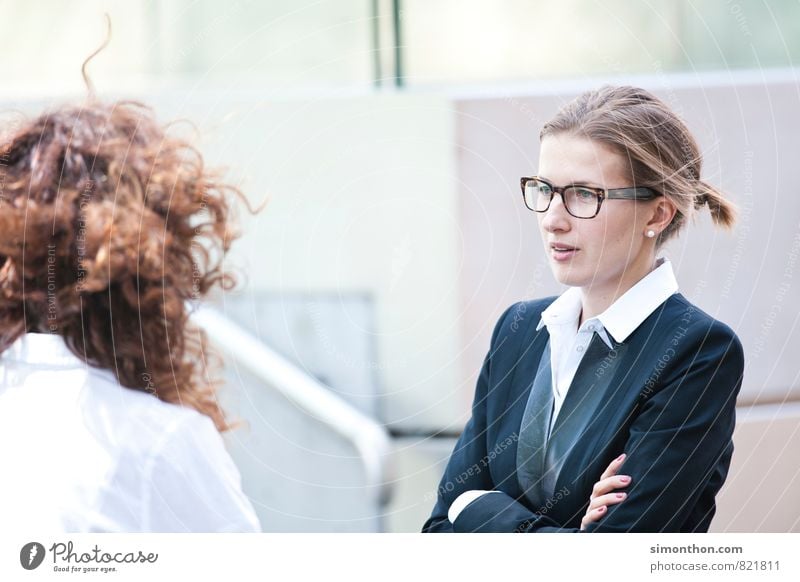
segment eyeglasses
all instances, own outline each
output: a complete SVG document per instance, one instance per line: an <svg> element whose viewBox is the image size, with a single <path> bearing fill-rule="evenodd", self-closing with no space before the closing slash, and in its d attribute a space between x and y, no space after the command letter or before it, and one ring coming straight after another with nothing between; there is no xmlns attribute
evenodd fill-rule
<svg viewBox="0 0 800 582"><path fill-rule="evenodd" d="M533 211L542 213L548 210L555 194L560 194L565 208L569 214L577 218L586 219L594 218L599 212L604 199L644 200L652 200L661 194L649 188L643 187L632 187L612 189L595 188L576 184L561 187L557 187L542 178L535 177L522 177L520 183L526 207Z"/></svg>

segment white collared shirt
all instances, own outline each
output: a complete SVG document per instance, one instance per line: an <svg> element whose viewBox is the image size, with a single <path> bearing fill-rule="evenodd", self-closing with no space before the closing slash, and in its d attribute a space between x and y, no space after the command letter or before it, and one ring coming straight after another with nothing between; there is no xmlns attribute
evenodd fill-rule
<svg viewBox="0 0 800 582"><path fill-rule="evenodd" d="M656 262L656 267L621 296L601 314L587 320L577 329L582 309L581 297L582 293L580 287L571 287L546 308L542 313L537 331L546 325L550 338L551 362L551 376L554 399L554 408L551 418L550 427L551 431L584 354L595 332L610 347L614 347L608 334L619 343L624 342L632 332L668 298L679 290L670 259L661 256Z"/></svg>
<svg viewBox="0 0 800 582"><path fill-rule="evenodd" d="M152 395L120 386L111 372L90 367L69 351L59 335L26 334L0 355L0 463L4 475L0 482L0 529L11 532L185 532L260 531L260 526L249 499L242 493L240 475L211 419L195 410L164 402Z"/></svg>

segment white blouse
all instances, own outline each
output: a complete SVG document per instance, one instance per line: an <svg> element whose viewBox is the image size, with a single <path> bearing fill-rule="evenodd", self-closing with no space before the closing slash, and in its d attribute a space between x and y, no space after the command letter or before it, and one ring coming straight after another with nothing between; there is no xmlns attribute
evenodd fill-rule
<svg viewBox="0 0 800 582"><path fill-rule="evenodd" d="M89 367L69 351L60 335L26 334L0 355L0 466L4 475L0 482L0 531L29 532L197 532L260 531L260 525L248 498L242 492L240 475L211 419L194 410L161 401L153 395L121 387L110 371Z"/></svg>

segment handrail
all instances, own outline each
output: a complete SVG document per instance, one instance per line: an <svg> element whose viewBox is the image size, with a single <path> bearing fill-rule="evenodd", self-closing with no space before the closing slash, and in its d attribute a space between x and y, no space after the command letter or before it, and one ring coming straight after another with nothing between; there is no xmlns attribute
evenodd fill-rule
<svg viewBox="0 0 800 582"><path fill-rule="evenodd" d="M191 319L203 329L215 347L246 368L260 380L353 444L359 455L365 470L368 489L381 508L389 502L391 494L389 473L391 453L390 437L385 428L336 395L327 387L269 348L258 338L212 307L194 305L191 309Z"/></svg>

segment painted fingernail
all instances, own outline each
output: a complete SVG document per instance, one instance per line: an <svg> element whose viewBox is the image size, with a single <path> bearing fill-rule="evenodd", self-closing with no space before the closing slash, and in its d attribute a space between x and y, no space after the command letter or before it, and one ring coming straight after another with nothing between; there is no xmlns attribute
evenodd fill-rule
<svg viewBox="0 0 800 582"><path fill-rule="evenodd" d="M617 493L616 496L618 499L622 499L626 497L626 494L624 493Z"/></svg>
<svg viewBox="0 0 800 582"><path fill-rule="evenodd" d="M605 511L606 510L606 506L601 506L601 507L597 509L598 513L601 513Z"/></svg>
<svg viewBox="0 0 800 582"><path fill-rule="evenodd" d="M622 454L614 460L617 461L621 461L625 456L624 452L623 454Z"/></svg>
<svg viewBox="0 0 800 582"><path fill-rule="evenodd" d="M630 477L626 476L621 476L620 479L621 482L626 483L630 481Z"/></svg>

